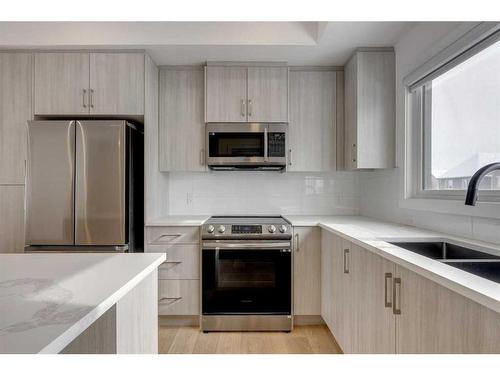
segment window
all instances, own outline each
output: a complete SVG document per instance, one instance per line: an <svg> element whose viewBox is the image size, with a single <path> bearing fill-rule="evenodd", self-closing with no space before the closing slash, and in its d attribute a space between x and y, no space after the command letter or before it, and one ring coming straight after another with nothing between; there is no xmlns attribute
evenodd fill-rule
<svg viewBox="0 0 500 375"><path fill-rule="evenodd" d="M410 88L414 111L420 112L411 116L411 126L419 128L418 134L419 140L416 148L419 152L417 187L416 192L422 195L451 195L456 197L466 190L471 177L480 167L493 162L500 162L500 41L498 36L493 35L482 47L464 53L454 61L448 62ZM492 196L500 195L500 171L495 171L482 180L479 189Z"/></svg>

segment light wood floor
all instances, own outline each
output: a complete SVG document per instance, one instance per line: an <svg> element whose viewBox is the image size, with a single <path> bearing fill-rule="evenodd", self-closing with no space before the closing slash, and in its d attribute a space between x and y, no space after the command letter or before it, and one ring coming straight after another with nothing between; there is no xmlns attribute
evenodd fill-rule
<svg viewBox="0 0 500 375"><path fill-rule="evenodd" d="M277 332L220 332L203 333L196 327L173 327L159 326L159 354L166 354L286 354L337 354L341 351L334 338L326 326L322 325L314 326L297 326L291 333Z"/></svg>

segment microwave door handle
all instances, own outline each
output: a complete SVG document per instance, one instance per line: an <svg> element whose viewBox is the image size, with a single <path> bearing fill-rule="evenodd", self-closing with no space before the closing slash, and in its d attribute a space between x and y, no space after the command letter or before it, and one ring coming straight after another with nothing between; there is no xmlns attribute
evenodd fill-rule
<svg viewBox="0 0 500 375"><path fill-rule="evenodd" d="M267 125L264 129L264 161L267 162L268 160L268 130Z"/></svg>

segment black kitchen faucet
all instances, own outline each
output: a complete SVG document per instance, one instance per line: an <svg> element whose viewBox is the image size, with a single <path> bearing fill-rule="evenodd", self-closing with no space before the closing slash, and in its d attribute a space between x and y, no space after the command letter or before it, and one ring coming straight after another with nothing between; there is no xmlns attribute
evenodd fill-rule
<svg viewBox="0 0 500 375"><path fill-rule="evenodd" d="M475 206L477 198L477 192L479 184L483 177L489 173L495 170L500 170L500 162L497 162L486 165L478 170L471 178L469 183L465 201L465 205Z"/></svg>

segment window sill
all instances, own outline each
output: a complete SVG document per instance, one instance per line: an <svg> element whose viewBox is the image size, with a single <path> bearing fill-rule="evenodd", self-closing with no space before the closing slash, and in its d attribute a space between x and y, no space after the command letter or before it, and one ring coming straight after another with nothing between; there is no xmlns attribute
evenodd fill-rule
<svg viewBox="0 0 500 375"><path fill-rule="evenodd" d="M465 206L463 199L458 200L454 199L424 198L419 198L413 197L405 199L399 201L399 207L402 208L441 213L477 217L500 219L500 202L477 202L476 206Z"/></svg>

